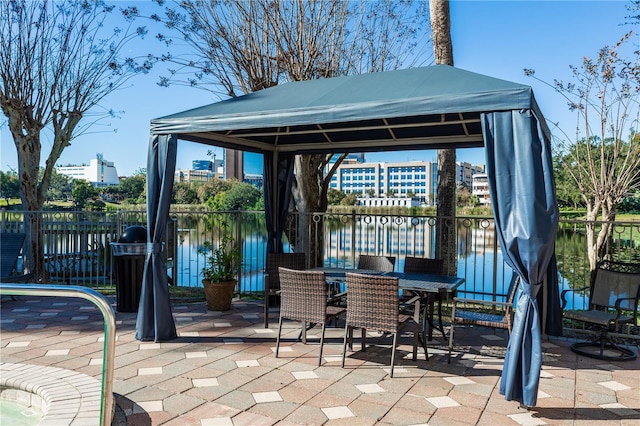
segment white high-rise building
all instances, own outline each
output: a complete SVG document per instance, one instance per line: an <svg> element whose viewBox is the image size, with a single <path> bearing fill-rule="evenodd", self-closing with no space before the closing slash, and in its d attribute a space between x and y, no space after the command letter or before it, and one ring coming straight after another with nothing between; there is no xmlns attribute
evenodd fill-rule
<svg viewBox="0 0 640 426"><path fill-rule="evenodd" d="M70 165L57 167L56 169L58 173L63 174L75 179L82 179L87 181L96 187L102 187L118 185L119 181L118 174L113 162L110 162L103 159L102 154L97 154L95 159L90 160L89 165Z"/></svg>
<svg viewBox="0 0 640 426"><path fill-rule="evenodd" d="M487 174L483 173L478 173L473 176L473 181L472 194L478 197L481 205L490 205L491 203L489 191L488 180Z"/></svg>
<svg viewBox="0 0 640 426"><path fill-rule="evenodd" d="M472 188L474 175L484 173L484 165L473 165L469 163L465 162L456 162L456 182L458 185L463 184L470 189Z"/></svg>
<svg viewBox="0 0 640 426"><path fill-rule="evenodd" d="M433 198L434 185L433 172L438 170L433 163L421 161L408 161L410 162L378 163L342 163L336 171L330 182L330 187L348 193L355 193L376 198L390 196L392 193L394 197L405 197L409 194L424 202L430 203Z"/></svg>

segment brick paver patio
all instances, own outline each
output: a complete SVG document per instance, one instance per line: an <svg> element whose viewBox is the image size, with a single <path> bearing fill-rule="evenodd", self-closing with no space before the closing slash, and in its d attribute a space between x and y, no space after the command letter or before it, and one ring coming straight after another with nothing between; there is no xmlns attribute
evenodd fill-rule
<svg viewBox="0 0 640 426"><path fill-rule="evenodd" d="M376 345L363 352L349 352L345 369L340 366L343 329L328 329L322 367L317 367L318 329L311 330L307 346L295 341L299 331L298 324L287 322L279 359L274 356L277 327L276 310L270 329L263 329L261 303L235 300L230 311L224 313L207 311L204 303L182 304L173 307L179 338L171 342L153 343L134 340L136 314L117 313L117 338L114 381L117 409L114 424L146 425L292 425L296 424L403 425L526 425L557 424L640 425L640 365L638 361L612 363L581 357L571 352L565 339L555 339L543 343L543 362L537 406L528 411L499 395L499 382L507 334L483 328L456 328L456 351L451 363L447 364L446 343L438 334L429 345L429 362L420 352L417 362L411 361L411 341L409 335L402 337L394 379L388 377L391 338L371 333L367 343ZM0 314L0 362L64 368L100 379L103 347L101 313L89 302L78 299L17 297L16 301L3 296ZM98 420L91 419L83 424L97 424ZM353 348L359 350L359 338Z"/></svg>

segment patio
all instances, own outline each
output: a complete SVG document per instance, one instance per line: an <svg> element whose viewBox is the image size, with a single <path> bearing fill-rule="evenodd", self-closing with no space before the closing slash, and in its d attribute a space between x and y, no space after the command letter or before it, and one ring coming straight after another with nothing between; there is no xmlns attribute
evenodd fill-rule
<svg viewBox="0 0 640 426"><path fill-rule="evenodd" d="M297 324L286 323L288 333L281 347L281 358L274 358L276 323L273 319L269 329L263 329L262 303L235 299L230 311L224 313L206 311L204 303L174 304L173 312L179 337L174 341L159 343L138 342L135 338L136 313L117 313L117 334L114 385L117 406L114 424L151 425L182 425L363 424L415 425L489 424L493 425L580 424L640 424L640 361L610 363L578 356L569 350L567 340L559 339L543 342L543 362L537 406L530 411L520 408L516 401L505 401L498 391L507 334L483 328L456 327L456 352L450 365L446 361L446 342L437 335L429 345L429 362L419 355L417 363L401 357L409 354L410 342L408 336L402 339L394 379L388 377L389 338L373 336L367 340L381 345L364 352L348 353L346 369L340 368L343 328L329 329L323 365L316 367L319 346L313 338L308 345L292 342L299 330ZM0 313L2 337L0 345L1 364L14 363L63 368L100 379L103 350L103 325L101 313L89 302L77 299L17 297L17 302L3 296ZM75 424L97 424L97 418L77 418Z"/></svg>

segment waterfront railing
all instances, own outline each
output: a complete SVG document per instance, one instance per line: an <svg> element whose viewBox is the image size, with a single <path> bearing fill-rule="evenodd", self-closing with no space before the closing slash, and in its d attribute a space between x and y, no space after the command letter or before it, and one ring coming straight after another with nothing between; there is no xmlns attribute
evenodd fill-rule
<svg viewBox="0 0 640 426"><path fill-rule="evenodd" d="M460 216L453 219L423 215L368 213L353 210L346 212L313 213L309 215L291 214L284 232L284 251L306 251L309 263L338 267L354 267L360 254L395 256L397 270L402 271L405 256L436 257L436 228L442 224L455 225L457 234L457 274L466 280L461 290L466 297L499 299L506 291L512 272L503 260L492 217ZM0 210L0 232L23 232L27 217L37 217L45 250L45 264L51 283L80 285L93 287L116 286L110 242L116 242L127 226L146 225L146 212L125 210L101 212L46 211L36 212ZM264 213L248 211L218 212L192 211L171 211L165 238L164 251L170 285L201 288L201 271L205 259L197 253L205 241L219 242L220 226L228 226L241 244L243 263L238 285L241 295L261 295L267 238ZM586 226L593 226L597 232L604 223L562 219L556 243L560 290L588 286L590 276L587 257ZM640 222L616 222L611 224L613 231L604 248L604 254L614 260L640 262ZM570 306L579 309L586 307L585 295L577 293L569 302ZM19 269L28 268L29 258L20 259Z"/></svg>

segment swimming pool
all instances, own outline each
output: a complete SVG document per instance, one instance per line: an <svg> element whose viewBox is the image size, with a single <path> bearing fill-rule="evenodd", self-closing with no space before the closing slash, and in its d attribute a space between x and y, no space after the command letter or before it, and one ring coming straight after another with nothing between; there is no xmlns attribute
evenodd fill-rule
<svg viewBox="0 0 640 426"><path fill-rule="evenodd" d="M20 403L5 398L0 395L0 423L3 424L15 426L33 426L38 425L43 416L42 412L34 407L29 407Z"/></svg>
<svg viewBox="0 0 640 426"><path fill-rule="evenodd" d="M4 400L0 409L0 425L32 425L46 422L55 419L55 424L71 424L77 417L88 421L95 418L95 424L99 424L101 416L101 383L94 378L77 372L60 368L35 365L4 363L0 363L0 400ZM19 423L19 421L27 421L35 417L37 413L32 413L28 410L40 411L40 417L33 423ZM5 422L5 415L11 416L17 413L23 417L8 417Z"/></svg>

